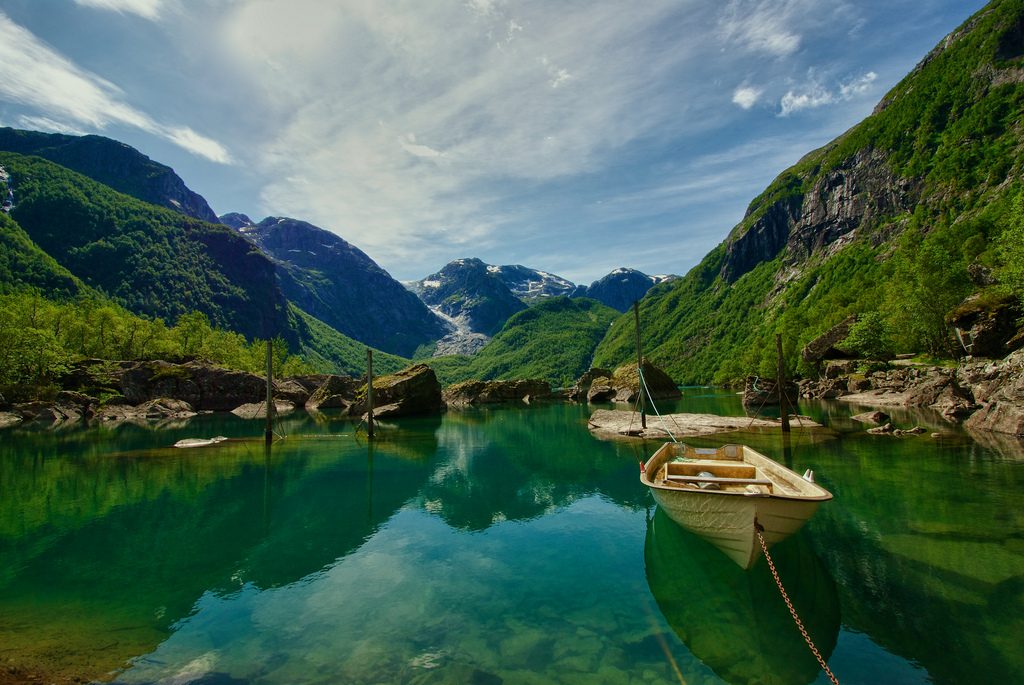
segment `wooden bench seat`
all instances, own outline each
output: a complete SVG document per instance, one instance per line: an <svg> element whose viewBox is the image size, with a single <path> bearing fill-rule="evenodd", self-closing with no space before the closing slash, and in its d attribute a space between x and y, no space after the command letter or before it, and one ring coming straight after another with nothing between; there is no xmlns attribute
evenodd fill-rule
<svg viewBox="0 0 1024 685"><path fill-rule="evenodd" d="M666 480L694 483L716 483L726 485L748 485L746 484L773 486L772 481L766 479L750 478L711 477L673 475L667 475Z"/></svg>

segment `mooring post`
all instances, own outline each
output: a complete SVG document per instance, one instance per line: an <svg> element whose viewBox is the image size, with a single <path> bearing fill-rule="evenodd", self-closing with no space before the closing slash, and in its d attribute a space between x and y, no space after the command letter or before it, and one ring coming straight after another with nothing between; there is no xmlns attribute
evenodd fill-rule
<svg viewBox="0 0 1024 685"><path fill-rule="evenodd" d="M643 358L642 354L640 322L638 306L638 302L634 301L633 306L636 334L636 343L638 378L640 397L641 425L643 429L647 429L646 416L646 411L645 384L642 374Z"/></svg>
<svg viewBox="0 0 1024 685"><path fill-rule="evenodd" d="M367 348L367 393L368 415L367 421L368 427L368 436L370 439L374 438L374 418L373 373L373 354L371 348Z"/></svg>
<svg viewBox="0 0 1024 685"><path fill-rule="evenodd" d="M274 409L273 400L273 386L272 367L273 361L272 342L269 338L266 343L266 413L265 436L265 443L269 445L273 439L273 413Z"/></svg>
<svg viewBox="0 0 1024 685"><path fill-rule="evenodd" d="M776 336L777 360L777 386L779 399L780 413L782 431L786 434L790 432L788 405L785 389L785 377L783 351L781 334L777 333Z"/></svg>

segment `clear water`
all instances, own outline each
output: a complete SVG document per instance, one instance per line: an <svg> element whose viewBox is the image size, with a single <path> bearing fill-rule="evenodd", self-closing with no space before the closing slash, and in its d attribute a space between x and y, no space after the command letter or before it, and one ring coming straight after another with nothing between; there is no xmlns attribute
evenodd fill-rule
<svg viewBox="0 0 1024 685"><path fill-rule="evenodd" d="M558 404L449 413L440 418L397 421L372 446L344 419L290 418L280 427L290 436L267 452L258 438L195 451L167 449L179 438L219 435L259 438L262 425L222 415L159 428L10 430L0 433L0 661L127 684L170 683L787 683L827 682L789 617L763 562L747 572L661 515L637 478L637 462L656 446L595 440L586 429L587 407ZM790 441L763 432L732 436L800 469L811 468L835 496L801 532L773 550L784 581L813 638L842 683L1020 682L1024 661L1024 451L1016 440L973 441L929 414L895 416L901 427L919 423L943 434L898 438L870 436L847 418L859 408L826 403L800 408L835 431L812 439L797 426ZM736 395L690 388L677 409L742 414Z"/></svg>

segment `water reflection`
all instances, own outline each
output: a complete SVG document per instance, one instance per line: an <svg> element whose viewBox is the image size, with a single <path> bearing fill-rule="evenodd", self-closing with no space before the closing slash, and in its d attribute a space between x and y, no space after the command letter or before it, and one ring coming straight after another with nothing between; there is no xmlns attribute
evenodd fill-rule
<svg viewBox="0 0 1024 685"><path fill-rule="evenodd" d="M659 508L648 523L644 556L649 588L666 620L692 653L724 680L734 685L753 683L793 685L813 682L821 670L795 625L764 562L744 572L710 544L677 526ZM827 660L836 644L840 623L840 604L835 584L803 534L797 534L773 548L772 554L791 599L823 657Z"/></svg>
<svg viewBox="0 0 1024 685"><path fill-rule="evenodd" d="M585 428L587 410L576 405L553 405L540 410L482 409L448 414L438 436L439 446L446 459L425 486L423 492L424 508L441 516L452 527L470 530L482 530L499 521L532 519L596 493L626 507L639 508L646 504L645 493L636 488L636 463L627 455L630 445L610 445L595 443Z"/></svg>

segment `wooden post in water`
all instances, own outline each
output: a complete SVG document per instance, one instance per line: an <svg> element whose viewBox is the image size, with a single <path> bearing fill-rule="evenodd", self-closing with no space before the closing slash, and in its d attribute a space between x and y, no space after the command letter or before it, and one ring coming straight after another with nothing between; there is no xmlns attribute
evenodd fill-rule
<svg viewBox="0 0 1024 685"><path fill-rule="evenodd" d="M374 409L373 382L373 354L371 348L367 348L367 393L368 415L367 421L368 427L368 436L370 439L374 438L374 417L373 413Z"/></svg>
<svg viewBox="0 0 1024 685"><path fill-rule="evenodd" d="M633 306L636 334L636 349L637 355L638 377L640 396L641 424L643 429L647 429L646 416L646 402L644 386L644 380L642 376L642 370L643 360L641 342L641 335L638 302L634 301Z"/></svg>
<svg viewBox="0 0 1024 685"><path fill-rule="evenodd" d="M777 362L777 387L779 399L781 425L783 433L790 433L788 402L785 390L785 378L784 363L781 334L776 333Z"/></svg>
<svg viewBox="0 0 1024 685"><path fill-rule="evenodd" d="M265 436L265 443L269 445L272 441L273 437L273 414L274 410L273 397L273 388L272 367L273 361L272 342L269 338L266 342L266 413Z"/></svg>

